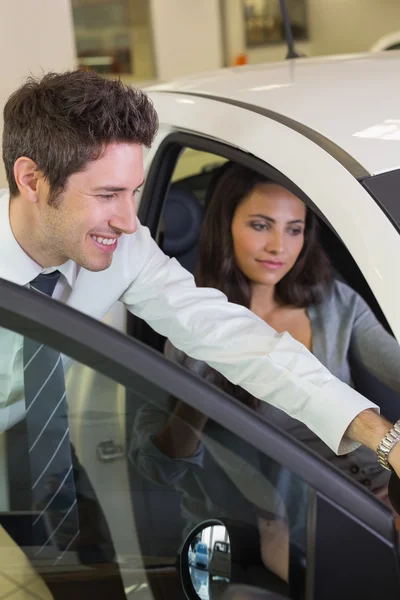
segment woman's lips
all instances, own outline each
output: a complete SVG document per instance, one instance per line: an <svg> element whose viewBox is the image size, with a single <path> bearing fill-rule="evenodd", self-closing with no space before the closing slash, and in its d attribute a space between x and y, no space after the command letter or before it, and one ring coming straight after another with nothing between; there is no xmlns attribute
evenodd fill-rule
<svg viewBox="0 0 400 600"><path fill-rule="evenodd" d="M267 269L274 270L278 270L284 266L284 262L274 261L268 261L257 260L258 263L262 266Z"/></svg>

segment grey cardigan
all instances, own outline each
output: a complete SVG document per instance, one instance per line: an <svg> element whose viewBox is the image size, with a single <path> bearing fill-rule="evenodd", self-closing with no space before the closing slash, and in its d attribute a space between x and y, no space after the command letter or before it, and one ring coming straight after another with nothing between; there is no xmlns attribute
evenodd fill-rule
<svg viewBox="0 0 400 600"><path fill-rule="evenodd" d="M363 299L343 282L335 281L333 288L320 305L309 308L308 313L312 327L312 352L335 376L352 386L351 369L352 357L357 360L380 381L400 394L400 348L398 343L381 325ZM210 469L214 470L211 464L205 469L204 441L207 437L208 426L214 428L216 424L206 424L203 441L194 455L180 460L171 459L160 452L152 442L152 438L165 424L172 409L167 404L164 409L147 406L140 410L135 423L130 457L142 473L152 480L164 485L172 485L183 493L183 513L194 515L197 511L194 502L205 492L203 479L198 468L207 471L212 491L215 500L217 473L212 478ZM337 456L312 432L302 423L275 407L262 402L259 412L267 421L275 424L320 454L350 476L373 490L387 483L390 474L379 466L374 452L364 447L358 449L347 455ZM164 354L170 359L183 364L192 371L212 382L214 377L213 371L207 368L206 363L189 358L167 341ZM250 489L241 480L244 472L241 468L235 477L229 477L241 491ZM221 506L225 505L229 497L225 483L221 492ZM218 460L220 467L225 471L224 465Z"/></svg>

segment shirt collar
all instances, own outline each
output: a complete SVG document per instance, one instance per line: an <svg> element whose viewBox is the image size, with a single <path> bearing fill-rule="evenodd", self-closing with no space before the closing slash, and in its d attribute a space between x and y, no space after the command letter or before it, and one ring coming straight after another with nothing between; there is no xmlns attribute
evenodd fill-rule
<svg viewBox="0 0 400 600"><path fill-rule="evenodd" d="M10 198L8 189L0 189L0 278L25 286L41 273L48 273L58 269L65 278L72 289L78 273L78 266L73 261L69 260L61 266L44 269L29 257L18 243L13 234L10 223L9 216L9 206Z"/></svg>

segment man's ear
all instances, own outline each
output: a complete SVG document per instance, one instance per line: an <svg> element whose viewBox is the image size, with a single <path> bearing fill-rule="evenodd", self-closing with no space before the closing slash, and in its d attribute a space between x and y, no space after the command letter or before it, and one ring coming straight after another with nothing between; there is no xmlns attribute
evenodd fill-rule
<svg viewBox="0 0 400 600"><path fill-rule="evenodd" d="M39 181L41 175L37 168L37 164L31 159L27 157L19 157L14 164L14 177L20 193L24 197L33 203L38 201Z"/></svg>

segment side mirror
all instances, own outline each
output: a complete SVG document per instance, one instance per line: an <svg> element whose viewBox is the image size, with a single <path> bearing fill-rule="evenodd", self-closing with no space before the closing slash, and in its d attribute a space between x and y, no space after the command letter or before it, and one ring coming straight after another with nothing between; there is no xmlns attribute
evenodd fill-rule
<svg viewBox="0 0 400 600"><path fill-rule="evenodd" d="M187 597L194 600L199 599L205 599L220 598L222 593L227 589L231 580L232 563L231 556L231 544L228 531L224 523L218 520L210 520L200 524L190 533L183 546L180 553L180 569L183 587Z"/></svg>
<svg viewBox="0 0 400 600"><path fill-rule="evenodd" d="M260 551L260 539L258 529L254 526L226 519L212 519L201 523L193 529L182 546L178 557L180 576L183 589L188 600L260 600L264 598L271 600L287 597L288 585L266 568L262 561ZM254 580L259 588L250 587ZM253 590L254 594L249 596L249 590Z"/></svg>

